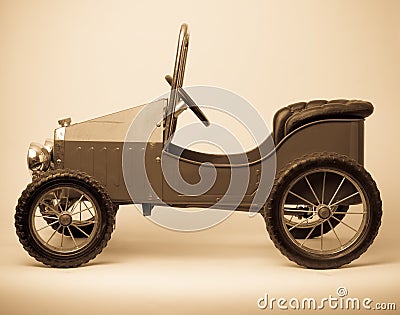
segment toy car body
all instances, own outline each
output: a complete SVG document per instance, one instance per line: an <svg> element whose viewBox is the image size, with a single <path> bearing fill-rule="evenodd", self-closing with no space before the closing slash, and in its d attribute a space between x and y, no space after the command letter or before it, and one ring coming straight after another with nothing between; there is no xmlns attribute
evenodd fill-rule
<svg viewBox="0 0 400 315"><path fill-rule="evenodd" d="M171 86L170 97L112 114L75 124L69 119L59 121L60 127L54 131L54 141L46 142L44 146L32 144L28 153L28 163L34 177L17 204L16 222L17 233L25 249L40 262L57 267L74 267L93 259L105 246L114 227L116 209L122 204L142 203L144 215L151 215L152 206L167 204L176 207L192 207L207 208L218 204L217 208L247 211L254 207L260 208L272 240L281 252L299 264L311 268L335 268L348 263L362 254L372 242L378 231L382 212L379 193L373 180L363 167L364 159L364 119L372 113L373 107L369 102L341 99L328 101L322 100L297 103L281 109L275 114L272 134L258 147L245 153L246 163L233 163L235 156L199 152L180 147L170 142L176 128L178 100L182 100L197 116L206 126L210 123L202 111L182 88L189 35L185 23L181 28L173 77L166 77ZM162 163L179 165L180 176L187 182L194 184L199 181L200 168L205 162L214 166L217 176L211 188L201 195L186 195L176 191L164 177ZM219 202L228 192L232 169L246 168L250 173L245 195L232 193L226 202ZM255 196L260 192L260 174L263 168L276 167L277 175L267 202L262 198L262 205ZM145 124L152 124L153 130L148 138L138 136L136 140L126 140L129 132L139 135ZM145 107L152 108L142 120L132 128L132 123ZM132 174L127 181L125 172Z"/></svg>

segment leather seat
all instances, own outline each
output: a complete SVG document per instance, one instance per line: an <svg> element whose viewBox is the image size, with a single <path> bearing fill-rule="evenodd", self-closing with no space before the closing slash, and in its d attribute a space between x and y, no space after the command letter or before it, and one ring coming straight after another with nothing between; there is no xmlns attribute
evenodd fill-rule
<svg viewBox="0 0 400 315"><path fill-rule="evenodd" d="M274 116L273 122L274 138L275 144L278 144L288 133L303 125L315 121L324 119L345 118L353 118L362 119L367 117L373 113L373 106L370 102L358 100L353 100L337 99L335 100L315 100L308 102L301 102L290 105L279 110Z"/></svg>

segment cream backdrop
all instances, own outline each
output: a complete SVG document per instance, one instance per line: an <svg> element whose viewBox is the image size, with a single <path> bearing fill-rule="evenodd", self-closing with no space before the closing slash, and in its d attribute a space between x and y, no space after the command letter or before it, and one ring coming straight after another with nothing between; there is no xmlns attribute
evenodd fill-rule
<svg viewBox="0 0 400 315"><path fill-rule="evenodd" d="M398 226L400 215L397 199L399 190L400 40L400 1L208 1L0 1L0 48L1 164L2 168L0 226L0 314L7 314L109 314L156 314L257 313L256 300L266 292L276 296L328 296L340 285L346 286L351 295L400 304ZM250 219L243 213L236 214L213 229L198 233L171 232L156 226L141 216L134 207L123 207L117 217L117 229L104 252L87 266L73 270L60 270L44 268L25 253L16 238L13 223L14 209L20 194L30 179L26 164L27 147L31 141L42 141L51 136L59 118L70 117L77 122L147 102L167 91L164 75L172 71L178 32L181 21L189 24L191 39L184 85L211 85L231 90L249 100L271 126L273 114L281 107L300 100L343 98L359 98L373 102L376 112L366 120L366 167L377 181L383 200L383 223L375 244L358 260L343 269L326 271L305 270L289 262L273 247L260 216Z"/></svg>

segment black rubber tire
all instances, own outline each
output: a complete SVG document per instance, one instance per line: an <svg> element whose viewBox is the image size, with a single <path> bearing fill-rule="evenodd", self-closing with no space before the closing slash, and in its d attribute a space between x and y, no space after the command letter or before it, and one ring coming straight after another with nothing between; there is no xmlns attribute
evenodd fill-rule
<svg viewBox="0 0 400 315"><path fill-rule="evenodd" d="M317 153L309 154L293 161L280 171L276 179L263 213L269 235L274 244L281 252L285 256L299 265L309 268L318 269L323 269L338 268L360 257L368 248L373 242L378 232L381 223L382 209L382 203L379 191L374 180L364 167L348 157L334 153L319 152ZM302 249L293 242L286 233L280 208L285 191L293 181L307 171L319 167L326 167L339 170L344 172L357 182L363 191L369 211L369 219L362 233L363 237L362 241L353 244L343 252L338 253L325 256L315 256L308 252Z"/></svg>
<svg viewBox="0 0 400 315"><path fill-rule="evenodd" d="M29 255L46 265L53 267L57 267L66 268L75 267L88 262L99 254L107 244L110 239L114 228L115 220L115 207L109 197L105 189L99 182L89 175L83 172L68 170L51 170L34 177L33 180L22 193L16 208L15 221L16 231L20 242ZM34 213L34 205L43 192L49 189L61 185L73 185L83 190L88 193L97 205L99 210L99 227L96 234L88 245L79 250L69 253L60 253L46 248L37 239L32 231L31 217Z"/></svg>
<svg viewBox="0 0 400 315"><path fill-rule="evenodd" d="M312 228L294 228L293 230L293 234L296 238L303 239L307 237L308 236L309 238L313 238L320 235L320 232L316 230L312 231L310 235L308 235ZM323 228L324 234L328 233L331 229L331 228L328 222L324 222L326 223L323 223ZM338 206L338 212L345 212L348 210L348 206L347 206L342 205ZM334 220L330 222L333 228L334 228L338 225L339 221ZM337 214L336 217L340 220L344 218L345 214Z"/></svg>

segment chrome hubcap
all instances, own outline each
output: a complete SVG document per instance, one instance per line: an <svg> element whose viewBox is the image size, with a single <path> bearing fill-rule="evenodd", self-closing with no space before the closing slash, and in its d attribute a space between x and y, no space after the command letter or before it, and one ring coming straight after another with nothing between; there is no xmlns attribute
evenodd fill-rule
<svg viewBox="0 0 400 315"><path fill-rule="evenodd" d="M330 207L326 205L322 204L317 207L317 213L319 217L320 218L324 220L329 218L331 216L332 212Z"/></svg>
<svg viewBox="0 0 400 315"><path fill-rule="evenodd" d="M66 227L71 225L72 221L72 216L68 213L64 213L60 215L58 219L60 224L61 224L61 225Z"/></svg>

